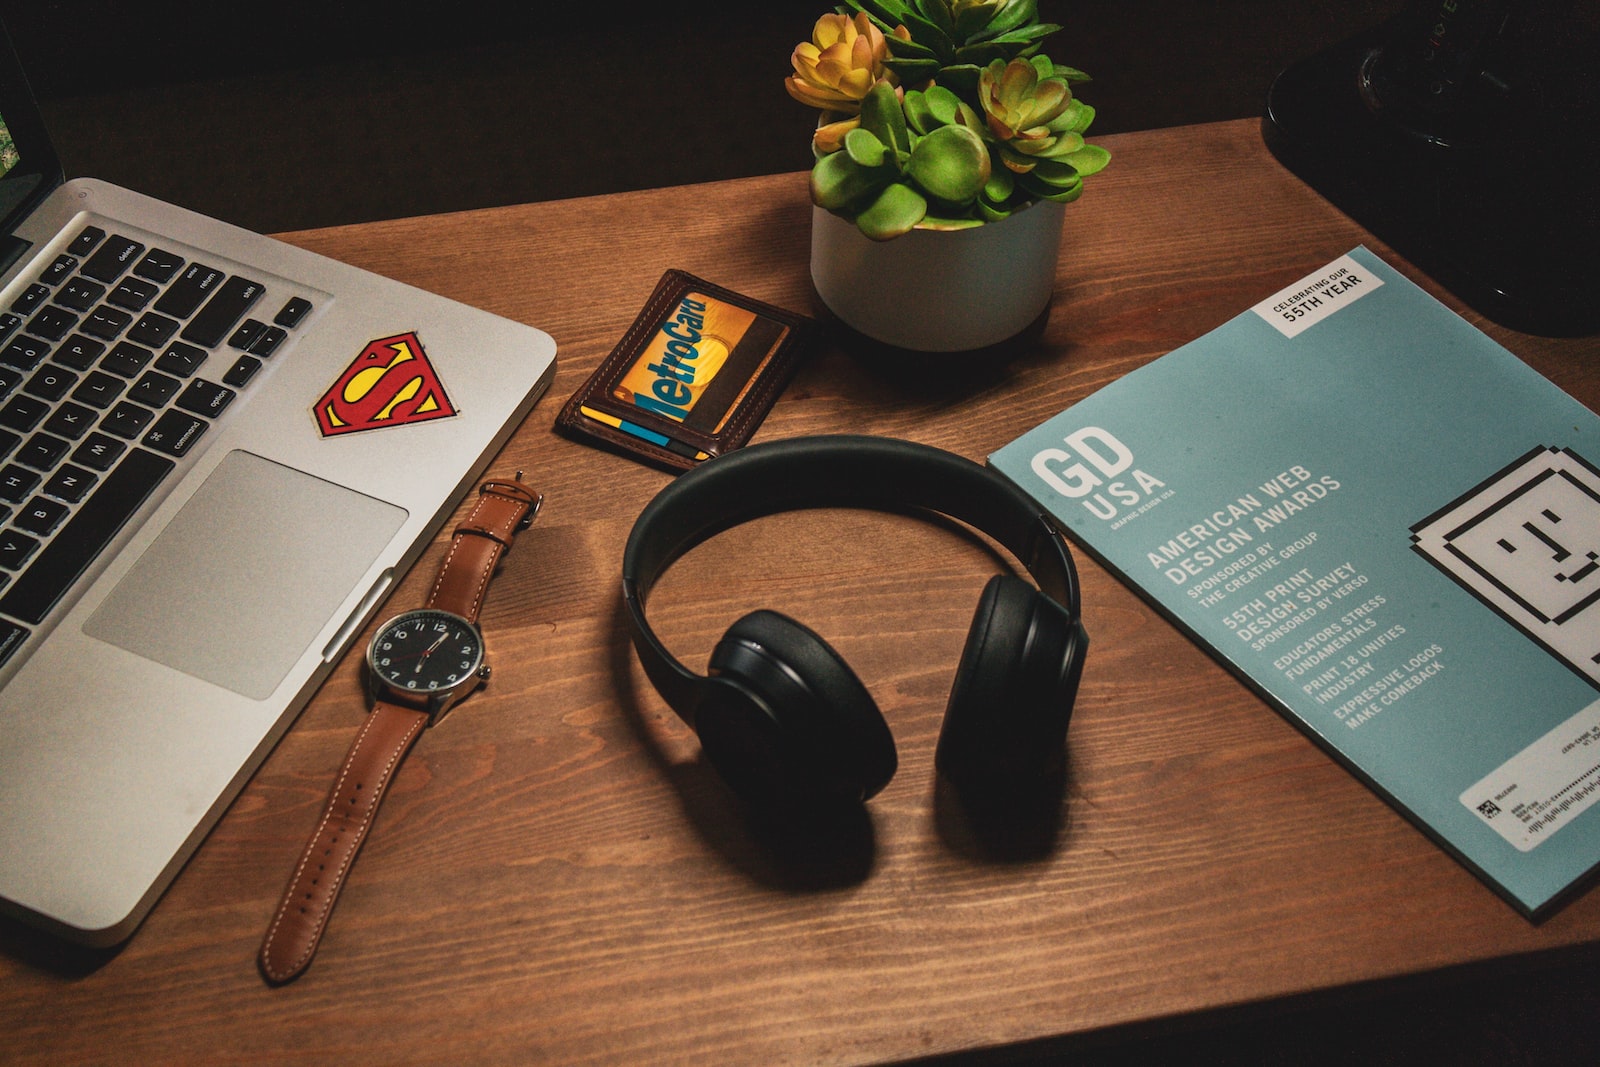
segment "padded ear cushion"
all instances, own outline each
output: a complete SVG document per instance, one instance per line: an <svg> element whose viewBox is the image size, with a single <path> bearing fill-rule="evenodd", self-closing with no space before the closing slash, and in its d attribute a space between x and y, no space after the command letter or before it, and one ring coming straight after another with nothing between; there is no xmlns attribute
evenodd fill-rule
<svg viewBox="0 0 1600 1067"><path fill-rule="evenodd" d="M766 610L750 613L733 624L713 651L709 664L711 677L696 717L696 728L706 754L721 775L745 798L762 805L863 801L878 792L895 773L897 758L891 732L869 693L839 655L817 634L787 616Z"/></svg>
<svg viewBox="0 0 1600 1067"><path fill-rule="evenodd" d="M1044 780L1062 765L1066 732L1088 642L1081 627L1068 611L1029 583L1013 575L997 575L988 582L976 610L951 693L936 753L936 767L959 786L998 789L1021 787Z"/></svg>

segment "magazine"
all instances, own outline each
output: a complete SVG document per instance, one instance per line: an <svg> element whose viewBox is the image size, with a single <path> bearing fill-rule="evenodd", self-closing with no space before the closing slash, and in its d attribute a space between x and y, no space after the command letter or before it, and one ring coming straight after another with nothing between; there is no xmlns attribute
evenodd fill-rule
<svg viewBox="0 0 1600 1067"><path fill-rule="evenodd" d="M1531 919L1539 918L1600 865L1600 699L1600 418L1361 246L1198 339L1132 372L996 451L988 462L1044 505L1064 531Z"/></svg>

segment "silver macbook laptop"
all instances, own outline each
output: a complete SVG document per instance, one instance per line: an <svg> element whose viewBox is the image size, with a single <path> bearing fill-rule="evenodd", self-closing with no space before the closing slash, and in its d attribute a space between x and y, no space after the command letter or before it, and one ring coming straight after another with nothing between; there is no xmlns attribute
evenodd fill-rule
<svg viewBox="0 0 1600 1067"><path fill-rule="evenodd" d="M96 180L65 181L9 38L0 41L0 270L0 879L0 911L75 941L107 947L131 934L398 579L413 563L551 381L556 347L548 334Z"/></svg>

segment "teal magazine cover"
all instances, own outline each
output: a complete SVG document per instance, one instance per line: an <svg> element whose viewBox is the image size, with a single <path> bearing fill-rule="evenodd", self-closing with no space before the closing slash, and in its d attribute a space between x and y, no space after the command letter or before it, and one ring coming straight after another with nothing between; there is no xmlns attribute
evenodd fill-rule
<svg viewBox="0 0 1600 1067"><path fill-rule="evenodd" d="M996 451L988 462L1043 504L1067 533L1532 920L1548 912L1600 865L1600 595L1600 418L1364 248L1357 248L1198 339L1125 376Z"/></svg>

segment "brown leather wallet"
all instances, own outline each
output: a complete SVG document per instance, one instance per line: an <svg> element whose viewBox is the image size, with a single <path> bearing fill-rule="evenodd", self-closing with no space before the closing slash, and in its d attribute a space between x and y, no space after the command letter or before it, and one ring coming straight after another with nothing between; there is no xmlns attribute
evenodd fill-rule
<svg viewBox="0 0 1600 1067"><path fill-rule="evenodd" d="M554 425L558 432L673 471L689 470L705 459L736 449L748 441L798 367L814 336L814 320L748 297L680 270L666 270L644 307L608 357L562 407Z"/></svg>

